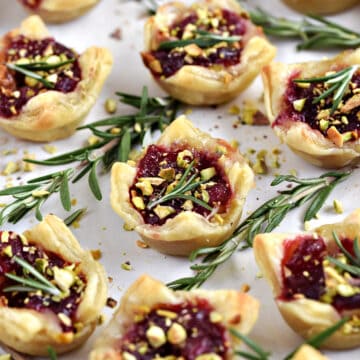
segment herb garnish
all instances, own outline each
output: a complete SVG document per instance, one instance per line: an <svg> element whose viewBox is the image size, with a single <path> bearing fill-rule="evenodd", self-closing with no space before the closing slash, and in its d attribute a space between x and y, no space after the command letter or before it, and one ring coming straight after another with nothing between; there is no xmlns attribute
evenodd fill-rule
<svg viewBox="0 0 360 360"><path fill-rule="evenodd" d="M42 176L34 179L28 180L26 184L8 188L0 191L0 196L11 196L15 199L0 210L0 226L6 221L16 223L31 210L35 208L35 215L38 220L42 220L41 208L48 198L59 192L62 206L67 211L71 211L71 202L69 184L77 182L87 174L89 187L97 200L102 200L102 195L98 180L98 168L101 163L106 171L109 171L113 163L117 161L127 161L131 149L138 144L147 145L153 131L162 129L175 119L179 103L172 98L148 97L147 88L143 88L142 97L119 92L120 101L133 107L139 109L137 113L112 117L82 126L77 130L88 129L100 140L98 142L45 160L39 160L23 159L28 162L48 166L55 166L76 163L69 168ZM101 127L106 127L105 131Z"/></svg>
<svg viewBox="0 0 360 360"><path fill-rule="evenodd" d="M201 48L209 48L219 43L224 42L229 43L238 42L243 38L240 36L223 36L223 35L210 32L202 30L197 30L193 32L196 37L190 39L167 41L161 42L157 50L171 50L180 47L184 47L191 44L194 44Z"/></svg>
<svg viewBox="0 0 360 360"><path fill-rule="evenodd" d="M4 292L14 292L12 291L21 292L27 292L40 290L53 295L57 296L61 295L61 291L53 284L48 280L35 268L25 260L16 256L13 256L12 260L22 267L24 276L15 275L11 273L5 273L6 277L22 285L9 286L3 289ZM25 274L27 273L33 275L33 278Z"/></svg>
<svg viewBox="0 0 360 360"><path fill-rule="evenodd" d="M237 227L234 232L225 242L218 246L201 248L191 253L189 260L193 261L200 256L204 256L201 263L192 265L190 268L196 272L194 276L177 279L167 284L171 288L177 290L183 289L188 290L199 287L212 275L219 265L228 260L238 249L241 243L245 243L242 249L252 246L253 239L256 234L263 232L270 232L283 220L287 213L307 202L311 201L305 213L304 221L308 221L315 217L334 187L349 176L352 172L329 172L322 175L318 178L300 179L294 176L288 175L284 175L278 176L272 181L271 186L275 186L287 181L290 184L297 184L294 188L287 190L279 191L281 193L263 204L241 223Z"/></svg>
<svg viewBox="0 0 360 360"><path fill-rule="evenodd" d="M74 58L63 61L60 61L56 63L51 64L44 61L28 63L27 64L11 63L6 63L7 68L20 73L24 75L34 79L40 82L47 88L53 89L55 86L54 82L49 81L41 75L34 71L46 71L56 69L58 68L74 62L76 58Z"/></svg>
<svg viewBox="0 0 360 360"><path fill-rule="evenodd" d="M265 33L269 35L284 38L297 38L301 40L297 47L298 50L302 50L318 48L357 48L360 44L360 33L354 31L326 19L320 16L309 15L300 21L291 20L281 17L275 17L262 9L258 8L249 12L252 22L263 27Z"/></svg>
<svg viewBox="0 0 360 360"><path fill-rule="evenodd" d="M164 195L160 194L160 196L150 201L147 205L147 207L149 210L153 208L157 205L173 199L179 198L192 201L203 207L208 210L212 211L212 207L209 204L202 200L188 193L200 186L202 184L209 181L208 179L202 180L198 179L199 173L194 167L195 160L193 160L188 166L177 183L172 190L165 194ZM192 173L191 175L192 170L196 170Z"/></svg>
<svg viewBox="0 0 360 360"><path fill-rule="evenodd" d="M353 242L354 257L350 252L346 250L338 236L334 231L333 236L336 243L342 253L350 263L345 263L331 256L327 256L327 259L334 264L339 268L344 271L356 276L360 276L360 249L358 240L357 236Z"/></svg>
<svg viewBox="0 0 360 360"><path fill-rule="evenodd" d="M349 89L349 84L354 74L360 66L358 65L352 65L334 73L331 73L322 77L301 79L294 79L293 82L298 83L322 83L326 86L330 86L323 93L317 97L313 99L312 103L315 104L319 103L321 100L325 99L333 94L332 102L331 113L332 114L337 110L342 100L345 93Z"/></svg>

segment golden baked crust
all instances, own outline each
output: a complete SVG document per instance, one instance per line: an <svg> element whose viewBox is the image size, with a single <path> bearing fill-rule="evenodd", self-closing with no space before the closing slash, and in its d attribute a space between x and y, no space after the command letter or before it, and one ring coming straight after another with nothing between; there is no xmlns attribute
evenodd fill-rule
<svg viewBox="0 0 360 360"><path fill-rule="evenodd" d="M101 90L104 82L109 74L112 66L112 56L106 48L90 47L84 53L80 55L78 60L81 70L81 80L73 91L66 93L58 91L48 90L31 98L23 107L18 115L9 118L0 118L0 127L12 134L20 138L33 141L50 141L67 137L73 133L78 125L89 112ZM49 33L39 16L33 15L23 21L19 29L13 30L4 36L0 43L0 58L4 58L4 46L8 38L12 38L18 35L22 35L33 40L41 40L49 37Z"/></svg>
<svg viewBox="0 0 360 360"><path fill-rule="evenodd" d="M160 282L146 275L143 275L135 281L125 293L118 308L115 312L107 327L97 340L91 353L89 358L92 360L99 360L103 359L112 360L122 359L121 355L118 350L119 342L128 329L134 322L134 318L141 308L153 309L157 304L177 304L198 299L205 299L222 318L221 323L226 329L232 328L243 334L249 333L257 320L259 305L258 301L249 295L244 293L233 290L203 290L199 289L188 291L172 291ZM238 339L230 336L231 342L229 348L238 343ZM226 359L232 359L231 353L228 353Z"/></svg>
<svg viewBox="0 0 360 360"><path fill-rule="evenodd" d="M359 0L345 0L341 1L337 0L327 0L326 2L322 0L282 0L287 4L294 9L305 14L331 14L343 11L359 3Z"/></svg>
<svg viewBox="0 0 360 360"><path fill-rule="evenodd" d="M61 23L69 21L79 17L96 5L100 1L98 0L42 0L39 6L40 7L32 8L24 4L23 0L19 0L21 4L25 7L25 9L40 16L45 22L56 23Z"/></svg>
<svg viewBox="0 0 360 360"><path fill-rule="evenodd" d="M198 105L220 104L229 101L235 97L247 87L255 78L260 72L263 66L267 64L274 58L276 50L265 38L261 29L252 24L250 20L246 20L247 29L243 39L243 48L240 63L227 67L221 66L217 68L191 65L186 65L181 68L173 75L166 78L162 77L155 77L155 79L161 87L173 97L189 104ZM161 29L167 28L183 16L189 8L179 2L171 2L159 7L155 16L149 18L145 25L145 49L143 55L144 62L146 63L147 52L157 50L160 43L165 40L161 37ZM245 12L235 0L206 0L197 3L192 6L196 7L202 7L227 9L238 14L245 14Z"/></svg>
<svg viewBox="0 0 360 360"><path fill-rule="evenodd" d="M294 355L291 359L294 360L328 360L328 358L323 355L317 350L315 349L311 346L307 344L303 344L299 349Z"/></svg>
<svg viewBox="0 0 360 360"><path fill-rule="evenodd" d="M320 333L340 320L342 316L359 316L360 312L360 308L352 310L345 310L342 315L330 304L307 298L303 296L289 300L285 300L281 299L282 287L281 262L284 255L284 240L291 241L299 235L280 233L258 234L254 240L254 252L256 261L262 273L271 285L275 300L281 314L291 328L306 339L308 339ZM321 237L325 241L328 251L337 247L333 237L333 231L337 234L339 239L344 238L353 240L360 235L360 209L357 209L342 222L324 225L314 230L313 237ZM345 349L360 346L360 333L356 330L353 331L349 322L345 332L343 327L336 332L322 344L323 347L334 349Z"/></svg>
<svg viewBox="0 0 360 360"><path fill-rule="evenodd" d="M359 64L360 60L360 49L352 51L346 51L331 59L325 60L291 64L284 64L279 62L275 62L265 67L262 74L265 96L265 103L268 116L274 130L281 140L288 145L290 149L307 161L315 165L326 168L340 168L358 159L360 152L360 139L344 142L341 146L337 145L331 140L319 131L313 129L306 123L289 119L282 119L280 123L276 123L277 116L281 113L284 108L284 96L287 89L289 78L294 74L301 73L301 78L306 78L317 77L333 69Z"/></svg>
<svg viewBox="0 0 360 360"><path fill-rule="evenodd" d="M129 190L133 183L137 172L137 166L126 163L115 163L112 168L111 181L111 204L113 208L124 220L128 226L138 232L145 242L161 252L176 255L188 255L191 251L204 246L215 246L220 244L233 232L239 221L246 195L253 185L254 176L252 171L238 151L222 140L216 139L194 127L185 116L181 116L167 127L156 144L168 147L183 147L201 151L205 151L209 154L214 154L221 148L226 151L217 161L224 170L229 182L233 194L225 212L221 214L221 223L216 221L212 222L196 212L190 211L183 211L166 221L162 226L146 224L141 215L131 202Z"/></svg>
<svg viewBox="0 0 360 360"><path fill-rule="evenodd" d="M81 345L93 332L97 323L99 314L105 304L107 295L107 283L105 271L101 265L91 257L90 252L83 250L71 232L61 220L53 215L47 215L43 221L23 234L30 243L43 248L44 250L54 252L71 263L78 263L80 272L86 276L86 284L81 301L77 308L76 319L80 326L76 334L68 332L64 333L60 326L59 321L53 313L39 312L31 309L0 306L0 336L3 343L19 352L32 355L47 355L47 349L49 345L58 353L64 353Z"/></svg>

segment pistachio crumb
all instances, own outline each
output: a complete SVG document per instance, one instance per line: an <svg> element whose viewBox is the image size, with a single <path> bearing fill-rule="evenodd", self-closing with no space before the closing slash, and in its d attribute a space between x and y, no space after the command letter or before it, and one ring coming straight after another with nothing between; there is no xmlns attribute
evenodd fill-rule
<svg viewBox="0 0 360 360"><path fill-rule="evenodd" d="M333 207L336 213L338 214L342 214L343 212L343 206L341 202L338 200L336 198L333 202Z"/></svg>
<svg viewBox="0 0 360 360"><path fill-rule="evenodd" d="M110 114L112 114L116 112L117 108L117 102L113 99L111 98L107 98L104 105L106 111Z"/></svg>

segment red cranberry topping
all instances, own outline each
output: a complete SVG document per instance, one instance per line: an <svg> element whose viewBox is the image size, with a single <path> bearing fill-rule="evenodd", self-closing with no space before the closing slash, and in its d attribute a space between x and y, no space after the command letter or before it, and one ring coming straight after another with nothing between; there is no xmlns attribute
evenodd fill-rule
<svg viewBox="0 0 360 360"><path fill-rule="evenodd" d="M228 335L223 325L218 322L212 322L210 315L214 311L209 302L203 299L198 299L193 303L188 302L174 305L166 304L160 304L145 315L143 319L132 325L121 340L121 344L120 351L132 354L136 359L143 360L149 360L159 357L164 357L172 355L183 358L187 360L194 360L198 356L205 354L216 354L223 359L225 359L229 344ZM155 346L149 342L147 335L150 328L156 326L161 328L165 336L164 343L159 346ZM180 325L186 332L183 336L183 340L179 343L173 343L169 330L174 324ZM170 317L165 314L168 312L173 313ZM140 350L146 348L145 352ZM143 344L148 344L145 348Z"/></svg>
<svg viewBox="0 0 360 360"><path fill-rule="evenodd" d="M156 213L156 208L150 210L146 207L149 202L156 199L165 193L169 185L179 180L186 168L179 165L178 158L184 153L189 152L195 162L195 170L199 172L204 169L214 168L214 174L208 181L202 185L205 189L195 188L194 191L195 196L202 196L203 192L206 190L208 197L207 203L213 208L217 208L218 213L225 212L232 196L231 188L226 175L223 169L218 163L218 159L220 155L184 149L171 149L155 145L149 146L145 155L138 164L138 171L134 183L130 189L130 198L141 197L145 205L144 209L137 207L143 217L145 223L155 225L162 225L166 220L175 216L179 213L185 210L184 206L185 200L178 198L167 201L161 204L161 205L170 207L174 211L161 219ZM163 182L157 186L155 180L152 185L153 191L150 195L145 195L138 183L145 179L157 179ZM194 202L191 210L205 216L209 214L209 210ZM167 179L161 174L164 169L173 171L172 176ZM188 164L192 159L185 157ZM195 194L197 190L198 194Z"/></svg>
<svg viewBox="0 0 360 360"><path fill-rule="evenodd" d="M199 55L192 55L186 52L184 48L177 48L171 51L163 50L153 51L149 54L143 56L144 63L150 68L154 76L163 76L168 77L173 75L181 68L185 65L194 65L208 67L215 65L219 65L227 67L235 65L239 63L242 49L239 43L230 43L223 46L211 48L211 51L206 51ZM239 35L243 35L246 31L246 19L237 14L226 9L218 9L208 13L209 21L205 22L200 21L198 15L194 12L184 18L170 27L169 32L172 36L172 38L181 39L187 26L192 23L198 30L204 30L208 32L214 32L218 34L222 34L226 33L230 36ZM151 64L155 59L161 64L161 70L154 68Z"/></svg>
<svg viewBox="0 0 360 360"><path fill-rule="evenodd" d="M284 287L282 297L286 299L291 299L296 294L302 294L306 297L312 299L319 299L325 290L325 280L322 262L324 260L326 253L326 247L324 241L321 239L315 239L310 236L299 237L294 240L285 241L284 246L284 256L282 260L282 274Z"/></svg>
<svg viewBox="0 0 360 360"><path fill-rule="evenodd" d="M78 279L70 288L68 293L63 296L57 297L42 291L32 292L19 292L15 291L11 292L4 292L5 288L19 284L13 280L4 275L8 273L12 273L20 277L26 276L21 266L14 262L13 257L16 256L23 259L35 268L51 282L54 277L53 271L54 267L62 269L67 266L72 266L57 254L49 251L45 251L39 247L29 243L14 232L8 232L0 231L0 302L3 306L7 306L13 308L23 308L35 310L41 312L51 311L56 314L61 316L65 316L71 320L70 324L59 321L64 332L76 332L74 325L78 306L81 300L81 293L86 281L83 275L77 275Z"/></svg>
<svg viewBox="0 0 360 360"><path fill-rule="evenodd" d="M57 56L60 62L71 59L75 59L74 62L51 70L43 71L42 76L46 78L49 75L56 75L56 80L53 90L59 91L65 93L73 91L81 79L81 70L77 58L77 54L72 50L57 42L53 38L48 38L41 40L31 40L21 35L14 38L8 39L7 47L4 63L15 63L23 58L30 62L43 62L51 56ZM33 82L32 84L24 74L7 69L4 64L0 70L1 79L0 80L0 116L7 118L18 115L22 108L30 99L38 94L47 90L40 82Z"/></svg>
<svg viewBox="0 0 360 360"><path fill-rule="evenodd" d="M41 2L43 1L41 0L21 0L24 5L32 9L35 9L39 7Z"/></svg>
<svg viewBox="0 0 360 360"><path fill-rule="evenodd" d="M325 281L324 262L327 255L337 258L342 254L339 252L329 254L323 239L309 236L300 236L293 240L288 240L284 242L284 256L281 263L281 270L283 282L283 289L280 297L284 300L293 300L297 294L301 294L307 298L322 301L323 298L327 298L326 302L330 303L337 311L352 310L360 308L360 294L357 293L353 295L345 296L328 289ZM345 238L340 240L345 249L354 256L353 243L350 239ZM359 283L359 278L352 278L354 283ZM340 272L338 276L342 276Z"/></svg>
<svg viewBox="0 0 360 360"><path fill-rule="evenodd" d="M299 84L292 80L300 78L301 73L297 72L289 78L286 91L283 98L283 108L272 126L283 125L287 120L305 122L313 129L320 131L325 137L329 128L334 126L340 134L353 131L359 132L360 128L360 105L354 107L345 113L340 110L336 110L332 115L319 115L321 111L325 114L323 110L330 110L332 106L332 97L327 97L324 102L313 104L313 100L319 96L319 94L325 91L322 84L311 83L307 88ZM343 101L344 104L355 95L360 87L360 71L353 75L350 86L350 91L344 94ZM306 99L301 111L297 111L294 107L294 100Z"/></svg>

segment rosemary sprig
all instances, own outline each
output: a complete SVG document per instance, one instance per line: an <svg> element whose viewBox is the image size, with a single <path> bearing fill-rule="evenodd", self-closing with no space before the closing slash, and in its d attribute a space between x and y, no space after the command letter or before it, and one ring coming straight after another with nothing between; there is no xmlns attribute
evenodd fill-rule
<svg viewBox="0 0 360 360"><path fill-rule="evenodd" d="M20 64L22 63L13 64L20 68L32 71L46 71L60 68L61 67L75 62L76 58L70 58L70 59L53 63L48 63L45 61L41 61L28 63Z"/></svg>
<svg viewBox="0 0 360 360"><path fill-rule="evenodd" d="M345 263L331 256L327 256L328 260L344 271L349 273L358 277L360 276L360 250L357 236L353 242L354 257L350 252L346 250L338 236L334 231L333 236L336 243L341 252L344 254L349 263Z"/></svg>
<svg viewBox="0 0 360 360"><path fill-rule="evenodd" d="M322 77L301 79L294 79L293 81L296 83L322 83L326 86L331 86L321 94L317 97L313 99L312 103L316 104L330 96L333 96L332 100L331 115L337 109L342 100L344 95L349 88L349 84L354 74L360 66L358 65L353 65L343 69L339 71Z"/></svg>
<svg viewBox="0 0 360 360"><path fill-rule="evenodd" d="M11 273L5 273L6 277L22 285L9 286L3 289L4 292L21 291L25 291L25 292L41 290L50 294L57 296L61 295L61 291L57 287L44 277L41 273L25 260L16 256L13 256L12 260L22 267L24 275L22 276L15 275ZM33 278L29 277L26 273L33 275Z"/></svg>
<svg viewBox="0 0 360 360"><path fill-rule="evenodd" d="M16 64L12 63L8 63L6 64L7 68L20 73L24 75L34 79L42 83L46 88L50 88L51 89L55 87L55 84L47 80L42 76L33 71L27 69Z"/></svg>
<svg viewBox="0 0 360 360"><path fill-rule="evenodd" d="M42 83L46 88L52 89L56 86L54 83L49 81L44 77L35 71L47 71L59 68L68 64L72 63L77 59L72 58L67 60L51 64L43 61L24 64L6 63L7 68L20 73L24 75L34 79Z"/></svg>
<svg viewBox="0 0 360 360"><path fill-rule="evenodd" d="M54 348L50 346L48 346L47 349L47 351L49 355L50 360L57 360L58 358L57 359L57 354Z"/></svg>
<svg viewBox="0 0 360 360"><path fill-rule="evenodd" d="M251 247L254 236L259 233L271 232L275 227L279 225L284 218L291 210L309 202L310 204L305 212L304 221L307 221L313 218L322 206L334 187L349 176L351 172L328 172L317 178L301 179L294 176L288 175L277 176L271 184L271 187L287 181L290 185L295 184L297 185L291 189L280 191L278 195L263 204L241 223L237 227L234 232L225 242L218 246L214 247L204 247L193 252L190 256L190 261L193 261L200 256L204 256L201 263L192 265L190 268L196 272L194 276L182 278L178 279L167 284L170 288L177 290L182 289L188 290L199 287L212 275L219 265L228 260L238 249L241 243L245 245L240 249Z"/></svg>
<svg viewBox="0 0 360 360"><path fill-rule="evenodd" d="M135 114L115 116L88 124L78 129L88 129L100 139L97 143L79 148L45 160L39 160L23 159L28 162L48 166L55 166L73 164L69 168L30 180L24 185L8 188L0 191L0 196L12 196L14 200L0 210L0 226L6 221L16 223L31 210L34 209L37 220L42 220L41 206L54 194L59 192L62 206L67 211L71 211L70 184L80 181L88 174L88 184L91 191L97 200L102 200L102 194L98 179L98 171L101 164L105 171L109 171L114 161L127 161L131 149L149 139L153 131L161 130L175 119L178 107L178 102L171 98L148 97L147 88L144 87L141 97L120 92L117 93L121 102L129 105L139 110Z"/></svg>
<svg viewBox="0 0 360 360"><path fill-rule="evenodd" d="M321 17L312 15L304 18L299 21L291 20L281 17L275 17L262 9L258 8L249 12L251 20L257 25L262 26L266 34L277 37L284 38L296 38L301 41L297 46L298 50L329 48L357 48L360 44L360 33L359 33Z"/></svg>
<svg viewBox="0 0 360 360"><path fill-rule="evenodd" d="M209 204L202 200L186 192L190 192L198 187L209 180L197 180L198 172L194 167L195 160L193 160L188 166L182 175L175 187L170 191L164 195L160 194L160 196L150 201L147 206L149 210L153 208L157 205L173 199L179 198L192 201L205 208L212 211L213 209ZM191 173L193 169L195 170L193 174Z"/></svg>
<svg viewBox="0 0 360 360"><path fill-rule="evenodd" d="M165 41L161 43L158 48L160 50L171 50L175 48L182 47L192 44L194 44L201 48L208 48L213 46L221 42L231 43L240 41L242 37L240 36L224 36L220 34L213 33L202 30L197 30L193 32L196 37L190 39Z"/></svg>
<svg viewBox="0 0 360 360"><path fill-rule="evenodd" d="M234 354L241 357L246 359L257 360L268 360L271 353L264 350L257 344L247 336L231 328L229 330L232 335L239 339L251 349L254 354L253 353L241 350L234 350Z"/></svg>

